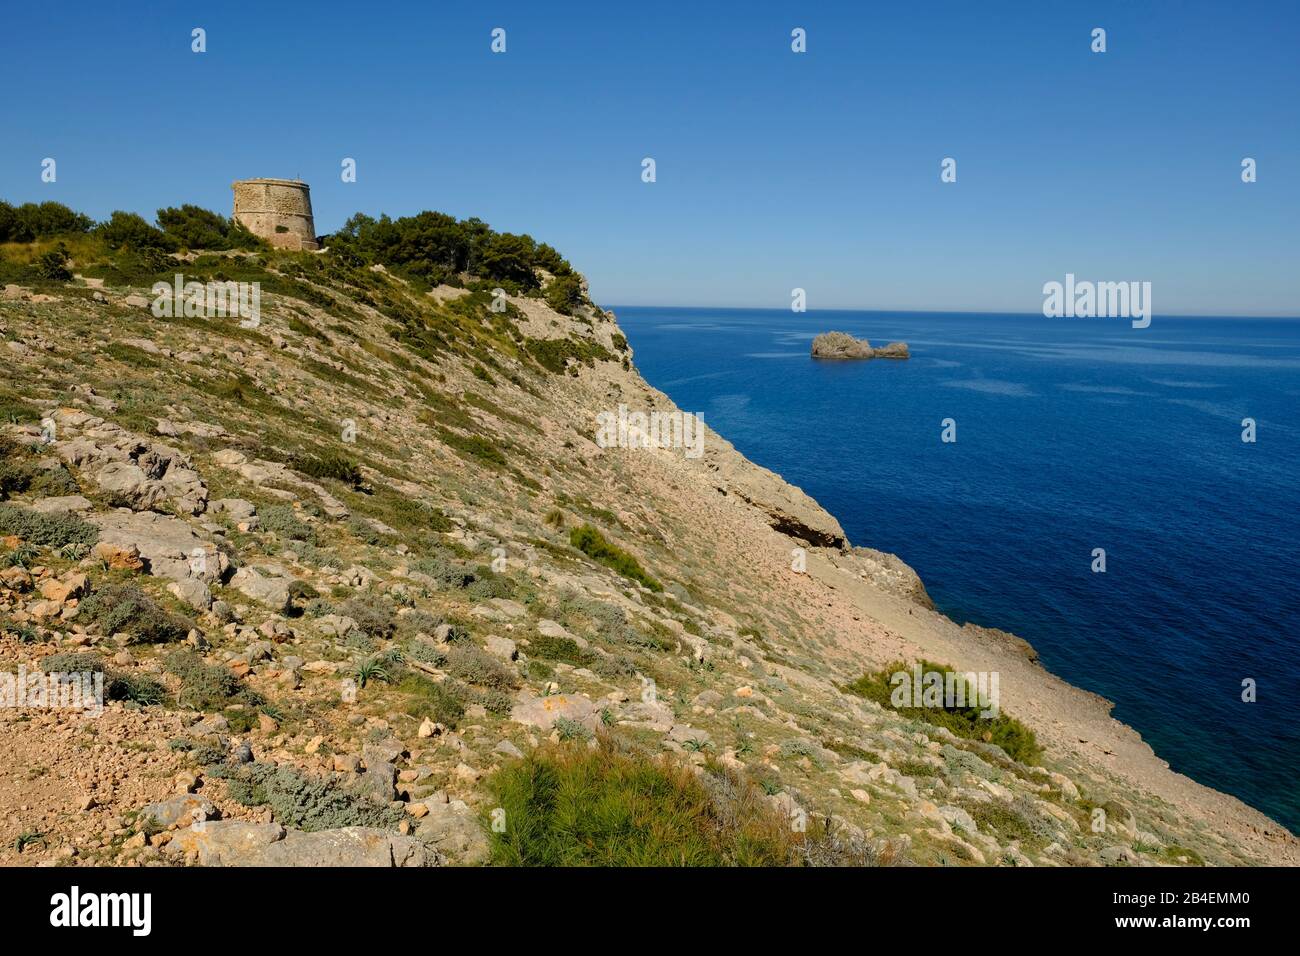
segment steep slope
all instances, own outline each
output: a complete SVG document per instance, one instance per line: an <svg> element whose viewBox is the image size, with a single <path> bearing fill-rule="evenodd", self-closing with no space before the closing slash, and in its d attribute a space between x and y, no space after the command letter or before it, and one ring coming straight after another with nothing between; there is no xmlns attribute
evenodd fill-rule
<svg viewBox="0 0 1300 956"><path fill-rule="evenodd" d="M262 282L260 323L247 329L231 318L155 318L147 281L114 273L29 289L9 287L0 306L10 503L1 506L3 669L106 670L110 701L103 717L28 708L0 710L10 769L0 786L0 861L470 863L489 857L495 770L545 742L611 738L636 756L663 752L709 776L723 768L756 785L805 847L803 859L1033 865L1300 862L1295 839L1259 813L1170 771L1103 701L1044 673L1027 644L1001 632L959 627L934 611L917 576L895 557L849 545L837 521L800 490L747 460L711 431L698 459L672 448L603 448L595 441L600 413L679 411L640 377L613 315L585 305L563 316L537 296L511 295L497 312L491 292L436 286L317 254L273 253L176 258L185 276ZM1037 765L845 690L865 672L922 659L1001 676L1001 710L1028 725L1045 749Z"/></svg>

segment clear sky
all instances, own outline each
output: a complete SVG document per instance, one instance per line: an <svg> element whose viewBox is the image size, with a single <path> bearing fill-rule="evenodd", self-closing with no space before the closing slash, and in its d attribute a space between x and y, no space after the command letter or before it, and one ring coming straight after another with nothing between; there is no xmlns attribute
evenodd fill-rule
<svg viewBox="0 0 1300 956"><path fill-rule="evenodd" d="M311 183L318 233L334 230L354 211L400 215L434 208L549 241L588 276L597 302L788 307L792 287L807 289L808 307L1037 311L1043 283L1073 271L1080 279L1151 281L1156 313L1300 315L1300 13L1295 2L1123 2L673 3L316 3L7 3L0 35L7 92L0 102L0 197L12 202L56 199L94 215L192 202L229 213L234 178L299 176ZM1258 161L1258 183L1241 183L1242 157ZM1092 28L1107 29L1107 53L1090 52ZM957 159L957 183L939 182L944 157ZM207 30L207 53L190 52L193 27ZM39 180L44 157L57 159L57 183ZM794 27L807 29L807 53L790 51ZM344 157L357 160L358 182L340 181ZM494 27L506 29L506 53L489 50ZM644 157L657 161L657 183L640 180Z"/></svg>

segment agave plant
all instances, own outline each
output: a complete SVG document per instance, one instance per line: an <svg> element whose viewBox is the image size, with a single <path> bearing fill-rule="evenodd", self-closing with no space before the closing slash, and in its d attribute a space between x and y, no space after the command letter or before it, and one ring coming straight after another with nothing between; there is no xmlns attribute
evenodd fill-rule
<svg viewBox="0 0 1300 956"><path fill-rule="evenodd" d="M89 547L83 542L71 542L64 545L59 549L59 553L62 558L71 561L78 561L84 558L89 552Z"/></svg>
<svg viewBox="0 0 1300 956"><path fill-rule="evenodd" d="M5 557L8 566L25 568L40 555L39 548L28 542L22 542Z"/></svg>
<svg viewBox="0 0 1300 956"><path fill-rule="evenodd" d="M390 678L388 671L384 667L382 661L378 658L367 658L356 665L354 676L359 688L365 688L370 681L388 682Z"/></svg>

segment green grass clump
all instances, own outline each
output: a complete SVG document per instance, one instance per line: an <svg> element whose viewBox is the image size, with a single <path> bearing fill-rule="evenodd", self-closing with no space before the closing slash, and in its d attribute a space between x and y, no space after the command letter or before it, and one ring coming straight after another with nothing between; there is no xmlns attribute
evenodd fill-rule
<svg viewBox="0 0 1300 956"><path fill-rule="evenodd" d="M662 585L647 573L632 555L607 541L599 530L587 523L571 531L569 536L570 544L588 556L623 576L635 581L655 592L663 591Z"/></svg>
<svg viewBox="0 0 1300 956"><path fill-rule="evenodd" d="M79 618L98 624L103 634L127 633L133 643L168 643L183 640L195 625L191 620L165 610L143 591L130 584L108 584L98 589L80 605Z"/></svg>
<svg viewBox="0 0 1300 956"><path fill-rule="evenodd" d="M530 657L563 662L578 666L587 666L595 655L588 651L584 651L572 638L542 635L530 639L528 650Z"/></svg>
<svg viewBox="0 0 1300 956"><path fill-rule="evenodd" d="M1183 865L1200 866L1206 866L1205 862L1201 855L1195 850L1175 844L1171 844L1163 849L1162 854L1169 862ZM1186 862L1179 858L1186 858Z"/></svg>
<svg viewBox="0 0 1300 956"><path fill-rule="evenodd" d="M505 455L495 444L479 435L465 435L440 427L437 430L439 438L459 455L467 460L483 463L495 467L503 467L508 463Z"/></svg>
<svg viewBox="0 0 1300 956"><path fill-rule="evenodd" d="M343 455L331 452L320 455L303 455L292 458L289 466L307 475L319 479L329 478L340 481L354 488L359 487L364 480L358 463Z"/></svg>
<svg viewBox="0 0 1300 956"><path fill-rule="evenodd" d="M794 861L795 835L789 825L768 806L754 786L714 767L700 779L690 769L660 758L622 750L605 737L595 749L582 744L547 746L503 766L487 780L494 806L505 810L506 831L490 833L492 863L497 865L560 866L734 866L785 865Z"/></svg>
<svg viewBox="0 0 1300 956"><path fill-rule="evenodd" d="M427 718L451 728L455 728L465 712L465 701L445 684L434 681L414 671L404 670L392 686L392 690L402 698L402 703L396 708L418 720Z"/></svg>
<svg viewBox="0 0 1300 956"><path fill-rule="evenodd" d="M897 672L906 673L911 681L911 667L901 662L896 662L879 671L864 675L845 687L846 691L868 699L907 718L946 728L956 736L992 744L999 747L1014 760L1031 765L1040 762L1042 751L1032 731L1021 722L1003 713L993 717L980 717L982 707L975 702L975 689L966 681L965 706L912 706L896 707L892 700L894 688L890 678ZM920 661L923 673L943 673L946 686L949 675L957 674L957 680L964 681L960 674L952 669L929 661Z"/></svg>
<svg viewBox="0 0 1300 956"><path fill-rule="evenodd" d="M0 504L0 536L15 535L32 544L45 547L61 548L68 544L79 543L88 547L95 544L99 536L98 528L71 515L44 514L12 504Z"/></svg>

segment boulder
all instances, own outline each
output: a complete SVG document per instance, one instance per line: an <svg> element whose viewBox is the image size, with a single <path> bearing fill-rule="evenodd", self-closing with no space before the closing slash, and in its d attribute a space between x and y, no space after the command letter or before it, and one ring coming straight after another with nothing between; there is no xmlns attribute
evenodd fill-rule
<svg viewBox="0 0 1300 956"><path fill-rule="evenodd" d="M490 635L485 638L484 647L488 653L504 661L513 661L517 656L517 650L515 642L510 639L494 635Z"/></svg>
<svg viewBox="0 0 1300 956"><path fill-rule="evenodd" d="M334 867L422 867L435 863L419 840L368 827L346 827L309 833L295 830L287 830L283 840L267 844L248 862L234 862L233 865Z"/></svg>
<svg viewBox="0 0 1300 956"><path fill-rule="evenodd" d="M94 475L95 482L113 501L137 511L151 511L167 499L167 493L160 483L151 481L139 466L128 461L115 461L106 465Z"/></svg>
<svg viewBox="0 0 1300 956"><path fill-rule="evenodd" d="M247 520L256 516L256 506L247 500L235 498L216 499L210 503L210 511L216 513L224 513L229 515L232 520L237 522Z"/></svg>
<svg viewBox="0 0 1300 956"><path fill-rule="evenodd" d="M100 540L95 550L111 565L129 567L141 560L149 574L182 583L192 577L211 584L222 578L229 568L229 559L211 542L198 535L185 521L154 513L117 510L106 514L92 515L89 520L100 529Z"/></svg>
<svg viewBox="0 0 1300 956"><path fill-rule="evenodd" d="M561 694L537 697L525 691L521 691L511 712L511 719L518 723L536 727L545 731L551 730L557 720L563 717L584 725L594 732L600 728L600 716L595 704L585 696L574 694Z"/></svg>
<svg viewBox="0 0 1300 956"><path fill-rule="evenodd" d="M278 567L263 566L259 568L251 567L240 568L232 578L229 585L254 600L261 602L281 614L288 611L290 603L290 587L295 580Z"/></svg>
<svg viewBox="0 0 1300 956"><path fill-rule="evenodd" d="M65 514L75 512L89 512L93 506L89 500L79 494L69 496L59 496L42 499L32 503L32 509L38 512L48 514Z"/></svg>
<svg viewBox="0 0 1300 956"><path fill-rule="evenodd" d="M147 805L141 809L138 817L142 820L150 820L164 829L169 829L180 824L188 825L198 820L211 821L219 817L220 813L212 802L203 797L188 793L183 793L165 800Z"/></svg>
<svg viewBox="0 0 1300 956"><path fill-rule="evenodd" d="M61 579L48 579L41 583L40 592L47 600L61 604L66 603L69 599L82 596L88 589L88 579L85 574L77 573L64 574Z"/></svg>
<svg viewBox="0 0 1300 956"><path fill-rule="evenodd" d="M449 856L462 865L476 865L486 861L489 851L489 842L481 823L472 809L462 801L443 802L436 800L429 800L424 803L429 812L419 820L416 833L419 838L435 848L440 855Z"/></svg>
<svg viewBox="0 0 1300 956"><path fill-rule="evenodd" d="M212 604L212 597L208 587L203 580L196 578L187 578L182 580L171 582L168 586L167 590L184 603L192 608L202 611L208 610Z"/></svg>

